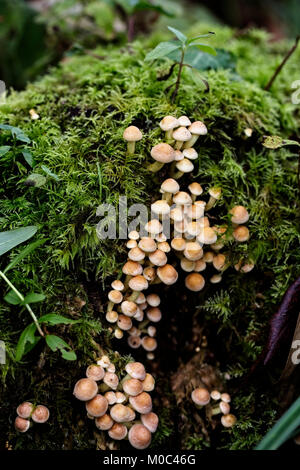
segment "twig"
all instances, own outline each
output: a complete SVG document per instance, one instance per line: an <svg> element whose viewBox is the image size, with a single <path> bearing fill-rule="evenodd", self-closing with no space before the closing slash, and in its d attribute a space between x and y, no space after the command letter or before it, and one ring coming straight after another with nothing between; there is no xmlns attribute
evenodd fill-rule
<svg viewBox="0 0 300 470"><path fill-rule="evenodd" d="M127 19L127 37L128 43L131 43L133 41L135 32L135 15L133 14L131 15L129 15Z"/></svg>
<svg viewBox="0 0 300 470"><path fill-rule="evenodd" d="M186 50L182 49L181 54L181 61L180 59L178 74L177 79L175 85L175 89L173 93L171 99L171 101L173 104L178 93L181 77L183 67L183 63L184 59L185 51Z"/></svg>
<svg viewBox="0 0 300 470"><path fill-rule="evenodd" d="M5 281L9 286L15 293L22 302L24 302L24 298L23 296L15 287L9 280L2 271L0 271L0 275ZM42 331L37 319L29 304L24 304L27 309L29 312L36 326L39 333L43 338L44 336L44 335L43 331Z"/></svg>
<svg viewBox="0 0 300 470"><path fill-rule="evenodd" d="M297 36L295 40L295 44L293 46L288 52L281 63L276 69L273 75L267 84L264 88L267 91L269 91L274 82L277 77L288 60L297 48L299 40L300 40L300 36Z"/></svg>

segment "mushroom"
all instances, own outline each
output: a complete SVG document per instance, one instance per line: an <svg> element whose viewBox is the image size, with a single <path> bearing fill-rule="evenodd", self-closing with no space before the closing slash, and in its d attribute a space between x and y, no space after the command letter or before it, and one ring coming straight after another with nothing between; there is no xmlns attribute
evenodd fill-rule
<svg viewBox="0 0 300 470"><path fill-rule="evenodd" d="M115 393L116 397L116 402L119 403L124 403L127 399L125 394L119 391L118 391Z"/></svg>
<svg viewBox="0 0 300 470"><path fill-rule="evenodd" d="M193 148L187 148L189 149L184 149L182 152L183 156L189 160L193 160L197 159L198 155L198 152Z"/></svg>
<svg viewBox="0 0 300 470"><path fill-rule="evenodd" d="M126 128L123 134L123 138L127 141L127 152L129 155L134 154L135 150L135 142L139 141L143 138L141 131L135 126L128 126L130 127Z"/></svg>
<svg viewBox="0 0 300 470"><path fill-rule="evenodd" d="M182 191L178 191L173 197L173 202L178 205L181 206L191 205L192 204L192 200L190 195L186 192Z"/></svg>
<svg viewBox="0 0 300 470"><path fill-rule="evenodd" d="M135 276L141 274L142 274L143 269L141 265L137 262L130 260L126 262L122 269L123 273L129 276Z"/></svg>
<svg viewBox="0 0 300 470"><path fill-rule="evenodd" d="M203 250L199 243L197 242L187 242L184 251L184 255L188 260L193 261L199 260L203 255Z"/></svg>
<svg viewBox="0 0 300 470"><path fill-rule="evenodd" d="M162 251L166 253L170 252L171 250L171 248L168 242L165 241L163 242L158 243L157 248Z"/></svg>
<svg viewBox="0 0 300 470"><path fill-rule="evenodd" d="M187 158L183 158L182 160L176 162L176 165L175 165L178 171L173 175L174 179L176 179L176 180L182 177L185 173L189 173L193 171L194 170L194 166L192 162L188 159Z"/></svg>
<svg viewBox="0 0 300 470"><path fill-rule="evenodd" d="M223 416L222 415L221 421L222 425L227 428L233 427L236 423L237 419L233 414L227 414Z"/></svg>
<svg viewBox="0 0 300 470"><path fill-rule="evenodd" d="M151 307L155 307L159 306L161 301L160 297L156 294L154 293L150 293L152 294L148 294L146 298L147 302Z"/></svg>
<svg viewBox="0 0 300 470"><path fill-rule="evenodd" d="M107 355L103 355L97 362L98 365L101 365L104 369L108 367L110 364L110 360L108 356Z"/></svg>
<svg viewBox="0 0 300 470"><path fill-rule="evenodd" d="M96 417L100 417L104 415L106 412L108 408L108 402L106 398L102 395L101 394L97 394L92 400L86 402L86 409L90 416Z"/></svg>
<svg viewBox="0 0 300 470"><path fill-rule="evenodd" d="M128 285L133 292L129 298L129 301L135 301L136 299L139 295L140 291L145 290L148 288L148 282L143 275L138 275L131 278Z"/></svg>
<svg viewBox="0 0 300 470"><path fill-rule="evenodd" d="M200 135L206 135L207 133L207 129L204 123L200 121L195 121L190 125L188 129L191 134L191 138L183 145L185 149L193 147Z"/></svg>
<svg viewBox="0 0 300 470"><path fill-rule="evenodd" d="M115 404L117 400L116 397L116 393L112 391L107 391L104 395L104 396L106 399L109 405L113 405Z"/></svg>
<svg viewBox="0 0 300 470"><path fill-rule="evenodd" d="M212 188L210 188L208 192L209 192L210 198L208 202L205 207L206 211L210 210L215 204L218 199L220 199L222 190L220 189L222 188L214 187Z"/></svg>
<svg viewBox="0 0 300 470"><path fill-rule="evenodd" d="M117 304L121 303L123 299L123 296L121 292L117 290L111 290L108 294L109 303L108 304L107 310L109 311L113 310L114 305Z"/></svg>
<svg viewBox="0 0 300 470"><path fill-rule="evenodd" d="M103 379L104 384L105 384L112 389L115 390L117 389L119 382L118 376L114 373L108 372L106 372Z"/></svg>
<svg viewBox="0 0 300 470"><path fill-rule="evenodd" d="M223 254L219 253L219 254L214 256L213 261L213 265L215 269L219 271L223 271L225 267L226 263L226 256Z"/></svg>
<svg viewBox="0 0 300 470"><path fill-rule="evenodd" d="M142 346L146 351L151 352L155 350L156 350L157 346L157 342L155 338L148 336L144 336L142 339Z"/></svg>
<svg viewBox="0 0 300 470"><path fill-rule="evenodd" d="M186 246L186 242L184 238L178 237L173 239L172 238L171 244L172 248L176 251L182 251L184 250Z"/></svg>
<svg viewBox="0 0 300 470"><path fill-rule="evenodd" d="M194 271L195 266L195 262L193 261L191 261L185 258L182 258L180 261L180 265L182 270L186 272L190 272Z"/></svg>
<svg viewBox="0 0 300 470"><path fill-rule="evenodd" d="M218 283L222 281L222 276L218 274L213 275L210 279L210 282L214 284Z"/></svg>
<svg viewBox="0 0 300 470"><path fill-rule="evenodd" d="M238 242L244 242L248 240L250 236L250 235L249 231L247 227L242 225L237 227L234 229L233 234L234 239Z"/></svg>
<svg viewBox="0 0 300 470"><path fill-rule="evenodd" d="M146 256L143 250L142 250L137 246L135 247L133 247L128 253L128 258L133 261L139 262L143 260L145 257Z"/></svg>
<svg viewBox="0 0 300 470"><path fill-rule="evenodd" d="M155 323L160 321L162 317L162 315L161 310L157 307L152 307L147 310L147 316L149 320Z"/></svg>
<svg viewBox="0 0 300 470"><path fill-rule="evenodd" d="M140 413L143 414L149 413L152 409L152 400L150 395L146 392L143 392L136 396L131 396L129 397L129 401L131 405L134 409L135 410Z"/></svg>
<svg viewBox="0 0 300 470"><path fill-rule="evenodd" d="M221 393L217 390L213 390L210 395L213 400L219 400L221 397Z"/></svg>
<svg viewBox="0 0 300 470"><path fill-rule="evenodd" d="M123 331L127 331L131 329L132 325L132 320L128 316L120 314L117 322L118 328Z"/></svg>
<svg viewBox="0 0 300 470"><path fill-rule="evenodd" d="M129 232L128 237L129 239L134 240L135 240L135 241L139 239L139 234L136 230L132 230L134 231Z"/></svg>
<svg viewBox="0 0 300 470"><path fill-rule="evenodd" d="M123 291L124 289L124 285L122 281L118 280L114 280L111 284L111 287L115 290L119 291Z"/></svg>
<svg viewBox="0 0 300 470"><path fill-rule="evenodd" d="M190 290L196 292L202 290L205 284L205 280L203 276L200 274L195 272L188 275L185 280L185 286Z"/></svg>
<svg viewBox="0 0 300 470"><path fill-rule="evenodd" d="M183 153L179 150L175 150L175 161L179 161L183 159L184 158Z"/></svg>
<svg viewBox="0 0 300 470"><path fill-rule="evenodd" d="M37 405L37 406L34 410L31 416L32 420L36 423L37 423L41 424L46 422L49 418L50 414L49 410L46 406L42 405Z"/></svg>
<svg viewBox="0 0 300 470"><path fill-rule="evenodd" d="M150 337L155 337L157 332L157 331L156 327L155 327L151 325L147 328L147 332Z"/></svg>
<svg viewBox="0 0 300 470"><path fill-rule="evenodd" d="M191 121L190 120L187 116L183 115L184 116L180 116L177 121L178 121L179 125L179 126L183 126L186 127L191 125Z"/></svg>
<svg viewBox="0 0 300 470"><path fill-rule="evenodd" d="M203 190L200 184L196 182L192 182L194 183L189 184L188 188L192 195L192 201L195 202L196 198L202 194L203 192Z"/></svg>
<svg viewBox="0 0 300 470"><path fill-rule="evenodd" d="M132 336L129 336L127 340L128 344L131 348L136 349L140 347L141 345L141 340L139 336L135 336L131 335Z"/></svg>
<svg viewBox="0 0 300 470"><path fill-rule="evenodd" d="M106 414L104 414L104 415L95 419L95 424L98 429L102 431L104 431L108 430L113 426L114 422L110 415Z"/></svg>
<svg viewBox="0 0 300 470"><path fill-rule="evenodd" d="M153 252L157 249L157 245L155 241L153 238L147 237L142 237L138 245L140 249L147 253L149 253Z"/></svg>
<svg viewBox="0 0 300 470"><path fill-rule="evenodd" d="M198 387L192 391L191 397L193 402L198 406L203 406L207 405L210 401L210 394L207 389L202 387Z"/></svg>
<svg viewBox="0 0 300 470"><path fill-rule="evenodd" d="M126 426L120 423L115 423L108 431L109 436L113 439L116 440L124 440L127 435L127 431L128 433Z"/></svg>
<svg viewBox="0 0 300 470"><path fill-rule="evenodd" d="M167 163L173 162L175 158L175 152L174 150L169 144L165 143L161 143L154 146L151 151L151 155L155 162L149 166L148 165L148 170L153 172L157 172L158 171Z"/></svg>
<svg viewBox="0 0 300 470"><path fill-rule="evenodd" d="M240 205L236 206L235 206L228 212L232 215L231 220L231 222L234 224L242 224L246 223L249 219L249 214L245 207Z"/></svg>
<svg viewBox="0 0 300 470"><path fill-rule="evenodd" d="M123 423L134 420L135 418L135 414L132 409L119 403L120 404L115 404L110 410L110 415L113 420L118 423Z"/></svg>
<svg viewBox="0 0 300 470"><path fill-rule="evenodd" d="M168 178L163 182L161 186L161 190L163 194L163 199L165 199L169 204L170 202L172 197L172 193L173 194L177 193L180 189L178 182L174 179L172 178Z"/></svg>
<svg viewBox="0 0 300 470"><path fill-rule="evenodd" d="M147 281L152 282L156 277L156 272L155 268L149 266L143 269L143 275Z"/></svg>
<svg viewBox="0 0 300 470"><path fill-rule="evenodd" d="M138 395L143 392L143 384L140 380L132 378L131 378L123 381L122 384L124 392L131 396L135 396Z"/></svg>
<svg viewBox="0 0 300 470"><path fill-rule="evenodd" d="M34 409L34 405L32 403L28 402L23 402L18 406L16 411L19 417L23 418L24 419L30 418L31 415Z"/></svg>
<svg viewBox="0 0 300 470"><path fill-rule="evenodd" d="M146 448L150 445L151 441L151 432L142 424L137 423L132 426L129 431L128 438L131 445L135 448L141 450Z"/></svg>
<svg viewBox="0 0 300 470"><path fill-rule="evenodd" d="M118 313L115 311L111 310L106 313L106 320L110 323L116 323L118 319Z"/></svg>
<svg viewBox="0 0 300 470"><path fill-rule="evenodd" d="M163 228L162 224L160 223L158 219L151 219L151 220L147 222L145 226L145 230L152 235L157 235L162 232Z"/></svg>
<svg viewBox="0 0 300 470"><path fill-rule="evenodd" d="M171 116L166 116L160 121L159 125L160 127L165 133L166 140L170 140L172 139L172 135L173 129L179 126L180 125L178 121L175 117Z"/></svg>
<svg viewBox="0 0 300 470"><path fill-rule="evenodd" d="M158 200L152 204L151 205L151 212L162 217L169 214L170 212L170 207L166 200Z"/></svg>
<svg viewBox="0 0 300 470"><path fill-rule="evenodd" d="M173 147L177 150L180 150L182 147L184 142L185 142L189 141L192 136L191 132L185 127L181 126L174 131L172 135L173 139L176 140L175 147Z"/></svg>
<svg viewBox="0 0 300 470"><path fill-rule="evenodd" d="M197 272L201 272L205 270L206 268L206 262L202 259L204 258L197 260L196 259L195 264L194 271Z"/></svg>
<svg viewBox="0 0 300 470"><path fill-rule="evenodd" d="M144 380L146 376L146 372L143 364L139 362L129 362L125 367L126 372L133 378L141 380Z"/></svg>
<svg viewBox="0 0 300 470"><path fill-rule="evenodd" d="M155 386L155 382L154 378L151 374L147 373L144 380L142 382L143 387L143 391L148 392L149 392L153 391Z"/></svg>
<svg viewBox="0 0 300 470"><path fill-rule="evenodd" d="M229 394L227 393L222 393L220 398L221 398L222 401L228 403L232 402L231 401L231 398Z"/></svg>
<svg viewBox="0 0 300 470"><path fill-rule="evenodd" d="M86 374L87 378L89 378L95 381L98 381L103 379L105 372L101 365L93 364L89 366L88 367L86 370Z"/></svg>
<svg viewBox="0 0 300 470"><path fill-rule="evenodd" d="M149 254L149 258L150 262L156 266L162 266L166 264L167 262L167 257L165 253L161 250L158 249L154 252Z"/></svg>
<svg viewBox="0 0 300 470"><path fill-rule="evenodd" d="M159 278L164 284L169 285L175 284L178 278L178 274L174 267L173 266L169 264L165 264L164 266L160 267L158 267L157 272L157 274Z"/></svg>
<svg viewBox="0 0 300 470"><path fill-rule="evenodd" d="M27 432L30 426L30 421L26 419L22 418L19 416L15 418L15 423L14 423L16 431L23 433Z"/></svg>
<svg viewBox="0 0 300 470"><path fill-rule="evenodd" d="M145 414L141 415L141 420L143 425L152 433L154 433L157 429L159 421L158 415L153 412L152 412Z"/></svg>
<svg viewBox="0 0 300 470"><path fill-rule="evenodd" d="M216 242L217 240L217 235L215 231L210 227L203 227L200 232L197 238L198 241L203 244L212 244Z"/></svg>
<svg viewBox="0 0 300 470"><path fill-rule="evenodd" d="M90 400L95 397L98 391L98 387L96 381L89 378L84 378L79 380L78 380L75 385L73 393L77 399L82 401L86 401Z"/></svg>

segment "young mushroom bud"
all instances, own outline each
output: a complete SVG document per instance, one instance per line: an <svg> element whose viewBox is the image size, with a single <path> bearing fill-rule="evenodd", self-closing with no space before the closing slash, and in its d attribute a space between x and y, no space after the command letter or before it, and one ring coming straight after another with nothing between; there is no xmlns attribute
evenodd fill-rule
<svg viewBox="0 0 300 470"><path fill-rule="evenodd" d="M128 344L131 348L136 349L140 347L141 345L141 338L139 336L135 336L131 335L132 336L129 336L127 340Z"/></svg>
<svg viewBox="0 0 300 470"><path fill-rule="evenodd" d="M135 142L139 141L143 138L141 131L135 126L128 126L130 127L126 128L123 134L123 138L127 141L127 152L129 155L134 154L135 150Z"/></svg>
<svg viewBox="0 0 300 470"><path fill-rule="evenodd" d="M234 239L238 242L244 242L248 240L250 236L249 231L247 227L242 225L237 227L234 229L233 234Z"/></svg>
<svg viewBox="0 0 300 470"><path fill-rule="evenodd" d="M28 402L24 402L18 406L16 411L19 417L23 418L24 419L30 418L31 415L34 409L34 405L32 403Z"/></svg>
<svg viewBox="0 0 300 470"><path fill-rule="evenodd" d="M122 269L123 273L129 276L134 276L142 274L143 269L141 265L137 262L136 261L128 260L124 265Z"/></svg>
<svg viewBox="0 0 300 470"><path fill-rule="evenodd" d="M162 317L162 314L160 309L156 307L152 307L147 310L147 318L151 321L155 323L160 321Z"/></svg>
<svg viewBox="0 0 300 470"><path fill-rule="evenodd" d="M129 362L125 367L126 372L133 378L140 380L144 380L146 376L146 373L145 368L142 363L138 362Z"/></svg>
<svg viewBox="0 0 300 470"><path fill-rule="evenodd" d="M155 337L157 332L157 331L156 327L155 327L151 325L147 328L147 332L150 337Z"/></svg>
<svg viewBox="0 0 300 470"><path fill-rule="evenodd" d="M197 292L203 289L205 284L205 280L203 276L200 274L195 272L188 275L185 280L185 285L188 289L192 291Z"/></svg>
<svg viewBox="0 0 300 470"><path fill-rule="evenodd" d="M174 131L172 135L173 139L176 141L175 146L175 150L180 150L185 142L189 141L192 136L191 132L185 127L181 126Z"/></svg>
<svg viewBox="0 0 300 470"><path fill-rule="evenodd" d="M75 385L73 393L77 399L82 401L86 401L90 400L95 397L98 391L98 386L95 380L93 380L89 378L83 378L78 381Z"/></svg>
<svg viewBox="0 0 300 470"><path fill-rule="evenodd" d="M168 242L165 241L163 242L158 243L157 248L162 251L166 253L169 253L171 250L171 248Z"/></svg>
<svg viewBox="0 0 300 470"><path fill-rule="evenodd" d="M158 249L154 252L149 254L149 256L148 256L151 263L156 266L164 266L167 262L167 257L165 253L161 250Z"/></svg>
<svg viewBox="0 0 300 470"><path fill-rule="evenodd" d="M119 327L114 330L114 335L116 339L122 339L124 335L123 330L122 331Z"/></svg>
<svg viewBox="0 0 300 470"><path fill-rule="evenodd" d="M126 426L120 423L115 423L108 431L109 437L110 437L115 440L124 440L127 435L127 431L128 433Z"/></svg>
<svg viewBox="0 0 300 470"><path fill-rule="evenodd" d="M138 241L134 240L129 239L126 244L126 246L130 251L133 248L137 247L137 242Z"/></svg>
<svg viewBox="0 0 300 470"><path fill-rule="evenodd" d="M227 428L233 427L236 423L237 419L233 414L227 414L223 416L222 415L221 421L222 425Z"/></svg>
<svg viewBox="0 0 300 470"><path fill-rule="evenodd" d="M184 251L184 250L186 246L186 240L183 238L180 237L172 239L171 243L171 247L176 251Z"/></svg>
<svg viewBox="0 0 300 470"><path fill-rule="evenodd" d="M170 207L166 200L161 199L163 200L158 200L151 204L151 211L153 214L161 216L162 218L170 213Z"/></svg>
<svg viewBox="0 0 300 470"><path fill-rule="evenodd" d="M148 168L149 171L156 172L160 170L163 166L164 164L169 163L174 161L175 157L175 152L174 150L169 144L165 143L161 143L154 146L151 151L151 155L152 157L155 161L155 163L151 164Z"/></svg>
<svg viewBox="0 0 300 470"><path fill-rule="evenodd" d="M152 282L156 277L156 272L155 268L149 266L143 269L143 275L147 281ZM145 309L147 305L142 304L140 305L144 305L144 307ZM142 306L141 308L143 309Z"/></svg>
<svg viewBox="0 0 300 470"><path fill-rule="evenodd" d="M102 431L104 431L108 430L113 426L114 422L110 415L106 414L104 414L104 415L95 419L95 424L98 429Z"/></svg>
<svg viewBox="0 0 300 470"><path fill-rule="evenodd" d="M220 400L221 396L221 393L217 390L213 390L210 395L213 400Z"/></svg>
<svg viewBox="0 0 300 470"><path fill-rule="evenodd" d="M153 252L157 249L157 245L154 239L150 237L143 237L139 242L138 246L139 246L140 249L147 253L149 253Z"/></svg>
<svg viewBox="0 0 300 470"><path fill-rule="evenodd" d="M203 406L207 405L210 401L210 394L207 389L202 387L197 387L199 388L194 389L191 395L192 401L198 406Z"/></svg>
<svg viewBox="0 0 300 470"><path fill-rule="evenodd" d="M198 156L198 152L193 148L183 149L182 153L184 157L185 158L189 160L196 160Z"/></svg>
<svg viewBox="0 0 300 470"><path fill-rule="evenodd" d="M225 268L226 264L226 256L223 254L219 253L219 254L214 256L213 261L213 265L216 270L221 271Z"/></svg>
<svg viewBox="0 0 300 470"><path fill-rule="evenodd" d="M98 381L103 379L105 373L104 369L99 365L93 364L89 366L88 367L86 370L86 377L91 379L95 381Z"/></svg>
<svg viewBox="0 0 300 470"><path fill-rule="evenodd" d="M136 303L132 301L125 300L121 305L121 309L123 314L129 317L131 317L135 316L138 312L138 307Z"/></svg>
<svg viewBox="0 0 300 470"><path fill-rule="evenodd" d="M222 281L222 276L218 274L213 275L210 279L210 282L214 284L216 284Z"/></svg>
<svg viewBox="0 0 300 470"><path fill-rule="evenodd" d="M221 195L221 188L215 187L211 188L210 188L208 192L209 192L210 198L208 202L205 207L206 211L210 210L215 204L218 199L220 199Z"/></svg>
<svg viewBox="0 0 300 470"><path fill-rule="evenodd" d="M200 184L196 182L192 182L188 187L189 190L192 195L192 201L195 202L196 198L202 194L203 192L203 190Z"/></svg>
<svg viewBox="0 0 300 470"><path fill-rule="evenodd" d="M153 412L152 412L145 414L141 415L141 420L143 425L152 433L154 433L157 429L159 421L158 415Z"/></svg>
<svg viewBox="0 0 300 470"><path fill-rule="evenodd" d="M207 129L204 123L200 121L195 121L190 125L188 129L191 134L191 138L183 145L185 149L193 147L200 135L206 135L207 133Z"/></svg>
<svg viewBox="0 0 300 470"><path fill-rule="evenodd" d="M49 418L50 414L49 410L46 406L42 405L38 405L34 410L31 416L32 420L36 423L37 423L41 424L46 422Z"/></svg>
<svg viewBox="0 0 300 470"><path fill-rule="evenodd" d="M158 219L153 219L149 221L148 221L145 226L145 230L153 236L157 235L162 232L163 228L162 224L160 223Z"/></svg>
<svg viewBox="0 0 300 470"><path fill-rule="evenodd" d="M130 231L128 235L128 237L129 239L137 241L139 238L139 233L135 230L131 231Z"/></svg>
<svg viewBox="0 0 300 470"><path fill-rule="evenodd" d="M157 272L157 274L159 278L164 284L169 285L175 284L178 278L178 274L177 272L172 265L166 264L164 266L160 267L158 267Z"/></svg>
<svg viewBox="0 0 300 470"><path fill-rule="evenodd" d="M148 294L146 298L148 304L152 307L156 307L160 305L161 301L160 297L156 294L154 293L150 293L152 294Z"/></svg>
<svg viewBox="0 0 300 470"><path fill-rule="evenodd" d="M172 138L173 129L179 126L179 122L178 121L175 117L171 116L166 116L160 121L159 125L160 127L165 133L166 140L171 140Z"/></svg>
<svg viewBox="0 0 300 470"><path fill-rule="evenodd" d="M197 238L198 242L204 244L212 244L216 242L217 240L217 235L214 229L208 226L209 227L203 227L200 232Z"/></svg>
<svg viewBox="0 0 300 470"><path fill-rule="evenodd" d="M110 364L110 360L108 356L107 355L103 355L100 359L97 360L97 364L102 366L105 370Z"/></svg>
<svg viewBox="0 0 300 470"><path fill-rule="evenodd" d="M129 397L129 401L134 410L142 414L150 413L149 412L153 410L152 409L152 400L150 395L146 392L143 392L136 396L131 396Z"/></svg>
<svg viewBox="0 0 300 470"><path fill-rule="evenodd" d="M27 432L30 426L30 421L26 419L22 418L19 416L15 418L15 423L14 423L16 431L23 433Z"/></svg>
<svg viewBox="0 0 300 470"><path fill-rule="evenodd" d="M150 446L151 440L151 432L142 424L137 423L132 426L129 431L128 438L131 445L135 448L140 450L145 449Z"/></svg>
<svg viewBox="0 0 300 470"><path fill-rule="evenodd" d="M102 395L101 394L97 394L93 399L87 402L86 403L86 409L90 416L96 417L100 417L105 414L108 408L108 402L106 398Z"/></svg>
<svg viewBox="0 0 300 470"><path fill-rule="evenodd" d="M180 265L182 270L186 272L190 272L194 271L195 266L195 262L187 259L186 258L182 258L180 261Z"/></svg>

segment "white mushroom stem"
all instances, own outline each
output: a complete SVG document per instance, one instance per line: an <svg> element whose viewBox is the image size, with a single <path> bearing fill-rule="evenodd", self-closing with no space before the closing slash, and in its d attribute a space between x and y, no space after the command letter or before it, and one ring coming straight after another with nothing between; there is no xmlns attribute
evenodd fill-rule
<svg viewBox="0 0 300 470"><path fill-rule="evenodd" d="M159 171L163 168L164 164L164 163L156 161L155 162L151 164L147 167L148 171L154 172L154 173Z"/></svg>
<svg viewBox="0 0 300 470"><path fill-rule="evenodd" d="M174 129L171 129L165 132L165 134L166 140L172 142L170 141L174 142L174 140L172 136L172 135L174 131Z"/></svg>
<svg viewBox="0 0 300 470"><path fill-rule="evenodd" d="M200 135L193 134L191 138L186 142L185 143L183 147L185 149L193 147L197 140L198 140L199 136Z"/></svg>
<svg viewBox="0 0 300 470"><path fill-rule="evenodd" d="M127 145L127 154L130 155L134 154L135 150L135 143L134 141L130 142L128 140Z"/></svg>
<svg viewBox="0 0 300 470"><path fill-rule="evenodd" d="M205 211L207 211L211 209L215 204L217 200L217 199L212 196L210 196L210 198L208 202L205 207Z"/></svg>
<svg viewBox="0 0 300 470"><path fill-rule="evenodd" d="M132 291L131 295L126 299L126 300L134 302L136 301L140 294L140 291Z"/></svg>
<svg viewBox="0 0 300 470"><path fill-rule="evenodd" d="M169 192L164 192L162 198L163 200L167 200L166 201L170 206L172 202L172 200L173 194Z"/></svg>
<svg viewBox="0 0 300 470"><path fill-rule="evenodd" d="M182 141L176 141L174 148L176 150L180 150L182 147L184 142Z"/></svg>
<svg viewBox="0 0 300 470"><path fill-rule="evenodd" d="M176 180L180 179L185 173L181 171L179 171L175 172L173 175L172 173L172 178L174 178Z"/></svg>
<svg viewBox="0 0 300 470"><path fill-rule="evenodd" d="M113 303L115 302L109 301L107 309L107 312L109 312L113 310L115 304Z"/></svg>
<svg viewBox="0 0 300 470"><path fill-rule="evenodd" d="M129 286L129 282L132 277L131 275L126 275L126 277L124 283L124 288L125 292L127 290Z"/></svg>

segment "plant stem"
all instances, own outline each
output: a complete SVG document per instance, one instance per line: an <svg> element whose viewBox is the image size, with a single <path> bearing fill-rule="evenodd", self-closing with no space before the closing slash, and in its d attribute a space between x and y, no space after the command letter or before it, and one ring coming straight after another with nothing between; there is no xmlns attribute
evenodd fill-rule
<svg viewBox="0 0 300 470"><path fill-rule="evenodd" d="M280 64L276 69L273 75L267 84L264 88L267 91L269 91L272 86L274 82L277 77L288 60L297 48L299 40L300 40L300 36L297 36L295 40L295 44L293 46L288 52L281 63Z"/></svg>
<svg viewBox="0 0 300 470"><path fill-rule="evenodd" d="M19 298L22 302L24 301L24 297L23 296L15 287L9 280L6 276L2 271L0 271L0 275ZM25 306L29 312L36 326L39 333L43 338L44 336L44 335L43 331L42 331L37 319L29 304L25 304Z"/></svg>
<svg viewBox="0 0 300 470"><path fill-rule="evenodd" d="M171 102L174 103L176 96L177 96L180 84L182 72L185 52L185 48L183 46L181 53L181 59L179 63L179 68L176 82L174 91L172 95Z"/></svg>
<svg viewBox="0 0 300 470"><path fill-rule="evenodd" d="M132 42L134 38L135 28L135 15L133 14L131 15L129 15L127 19L127 37L128 43L130 43Z"/></svg>

